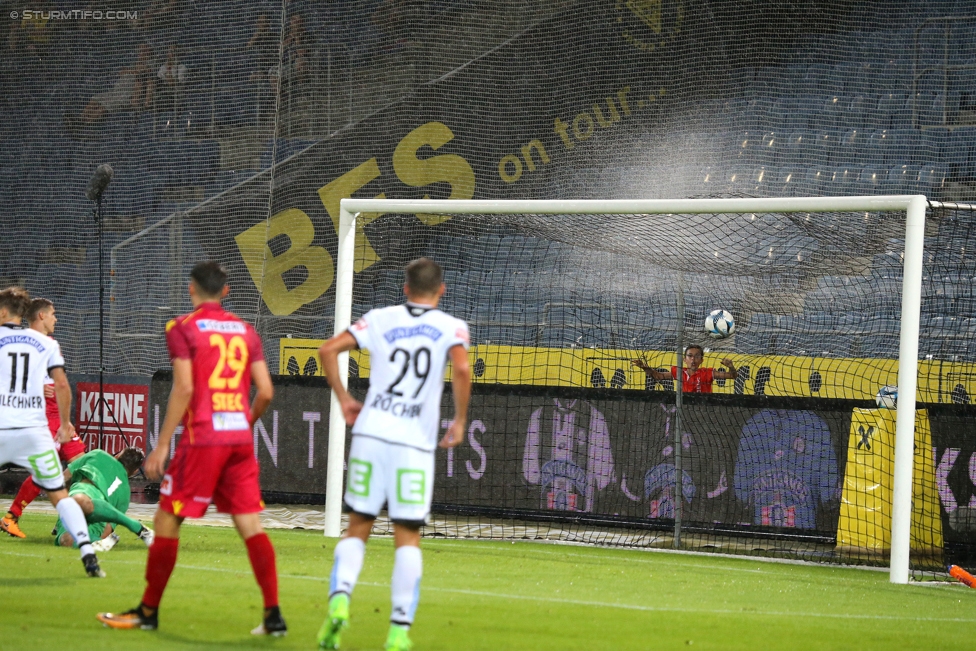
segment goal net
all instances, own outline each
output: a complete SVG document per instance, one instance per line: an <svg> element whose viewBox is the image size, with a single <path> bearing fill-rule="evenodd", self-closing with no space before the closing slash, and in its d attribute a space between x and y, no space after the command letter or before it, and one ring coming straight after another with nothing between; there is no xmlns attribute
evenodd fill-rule
<svg viewBox="0 0 976 651"><path fill-rule="evenodd" d="M965 238L972 213L926 206L924 196L796 199L717 199L662 201L426 201L344 200L339 233L335 331L340 331L370 308L402 301L403 265L421 252L444 266L447 290L440 307L470 323L474 384L467 441L455 450L438 450L433 535L542 539L772 556L843 563L891 564L893 581L943 569L956 528L946 524L947 456L958 455L959 427L974 386L965 328L929 317L921 306L944 313L947 287L960 288L957 278L941 280L953 258L967 253L949 245L928 255L923 275L923 235ZM675 392L676 368L696 361L680 354L687 345L703 347L701 367L722 370L706 392ZM343 457L332 447L326 521L337 522ZM736 330L728 338L713 338L704 331L704 316L717 307L733 314ZM363 393L369 380L369 354L356 352L349 365L350 386ZM898 410L878 406L880 390L898 386ZM334 408L332 445L341 445L347 430ZM383 263L359 269L367 245L380 252ZM450 391L444 391L444 427L451 415ZM361 215L388 214L371 223Z"/></svg>

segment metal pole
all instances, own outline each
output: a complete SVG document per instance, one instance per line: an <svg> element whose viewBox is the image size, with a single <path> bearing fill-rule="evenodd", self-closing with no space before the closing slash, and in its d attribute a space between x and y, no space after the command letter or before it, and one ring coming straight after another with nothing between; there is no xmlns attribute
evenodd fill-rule
<svg viewBox="0 0 976 651"><path fill-rule="evenodd" d="M96 201L95 212L95 220L97 225L98 233L99 281L99 394L96 402L98 423L98 449L103 449L104 421L105 405L104 396L104 273L102 208L102 197L99 195Z"/></svg>
<svg viewBox="0 0 976 651"><path fill-rule="evenodd" d="M352 213L396 213L475 214L493 213L502 214L590 214L596 212L607 213L670 214L781 212L825 212L906 210L911 200L918 195L863 195L859 196L733 198L723 199L607 200L464 200L404 199L368 199L346 198L341 203Z"/></svg>
<svg viewBox="0 0 976 651"><path fill-rule="evenodd" d="M910 545L910 532L912 516L912 493L918 359L918 345L926 202L923 196L912 197L907 210L899 361L892 515L890 582L905 584L909 579Z"/></svg>
<svg viewBox="0 0 976 651"><path fill-rule="evenodd" d="M330 407L324 533L325 537L339 537L341 530L341 507L342 501L344 448L346 432L346 424L335 392L331 392ZM339 334L349 327L351 320L352 292L355 248L356 215L350 212L345 207L340 207L340 217L338 237L334 334ZM348 384L349 353L345 352L338 356L339 376L344 386Z"/></svg>
<svg viewBox="0 0 976 651"><path fill-rule="evenodd" d="M674 518L674 531L673 544L674 548L681 548L681 525L683 505L682 436L683 374L683 337L685 304L683 292L683 272L678 272L677 307L678 326L676 342L676 363L675 386L676 396L675 401L676 407L674 424L675 428L673 437L674 443L675 487Z"/></svg>

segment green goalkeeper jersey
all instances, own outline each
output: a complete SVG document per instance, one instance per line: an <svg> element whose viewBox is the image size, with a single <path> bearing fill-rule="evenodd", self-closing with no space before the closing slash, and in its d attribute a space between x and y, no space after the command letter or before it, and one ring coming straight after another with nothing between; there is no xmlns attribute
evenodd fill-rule
<svg viewBox="0 0 976 651"><path fill-rule="evenodd" d="M131 492L128 478L125 467L114 457L103 450L95 449L83 455L68 465L72 483L85 479L101 492L107 502L124 514L127 510L129 505Z"/></svg>

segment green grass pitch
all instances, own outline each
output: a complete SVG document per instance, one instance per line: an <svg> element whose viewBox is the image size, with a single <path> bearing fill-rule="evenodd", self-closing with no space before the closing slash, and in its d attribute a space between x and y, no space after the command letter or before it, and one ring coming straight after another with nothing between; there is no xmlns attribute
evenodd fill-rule
<svg viewBox="0 0 976 651"><path fill-rule="evenodd" d="M416 649L723 649L971 649L976 616L976 590L948 585L936 587L890 585L886 573L835 567L767 563L746 559L518 542L439 540L424 540L424 571L420 605L412 634ZM29 539L0 538L0 561L3 565L0 593L0 648L7 649L272 649L315 649L315 635L325 613L333 542L316 531L270 531L277 552L282 609L291 630L285 639L254 638L248 631L260 621L260 593L251 574L244 547L232 529L184 526L178 564L163 600L158 632L116 631L103 628L93 617L100 610L120 611L134 606L141 597L146 549L124 530L119 546L101 556L107 579L85 578L76 552L53 547L49 533L55 519L28 511L21 523ZM388 623L392 540L376 537L369 544L364 568L352 604L352 625L343 638L343 649L381 649Z"/></svg>

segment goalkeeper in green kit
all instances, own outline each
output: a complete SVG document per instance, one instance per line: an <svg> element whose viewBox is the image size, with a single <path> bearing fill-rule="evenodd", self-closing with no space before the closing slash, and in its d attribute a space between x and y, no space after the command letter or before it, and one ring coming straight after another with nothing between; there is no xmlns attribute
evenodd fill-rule
<svg viewBox="0 0 976 651"><path fill-rule="evenodd" d="M129 506L130 494L129 478L138 471L144 460L144 453L137 448L128 447L114 457L103 450L92 450L70 463L65 471L66 481L69 485L68 496L79 504L89 526L89 535L98 547L98 551L108 551L120 540L115 533L103 538L107 525L121 525L131 531L148 546L153 542L153 531L125 514ZM73 537L67 532L59 518L54 533L56 545L68 547L75 545Z"/></svg>

